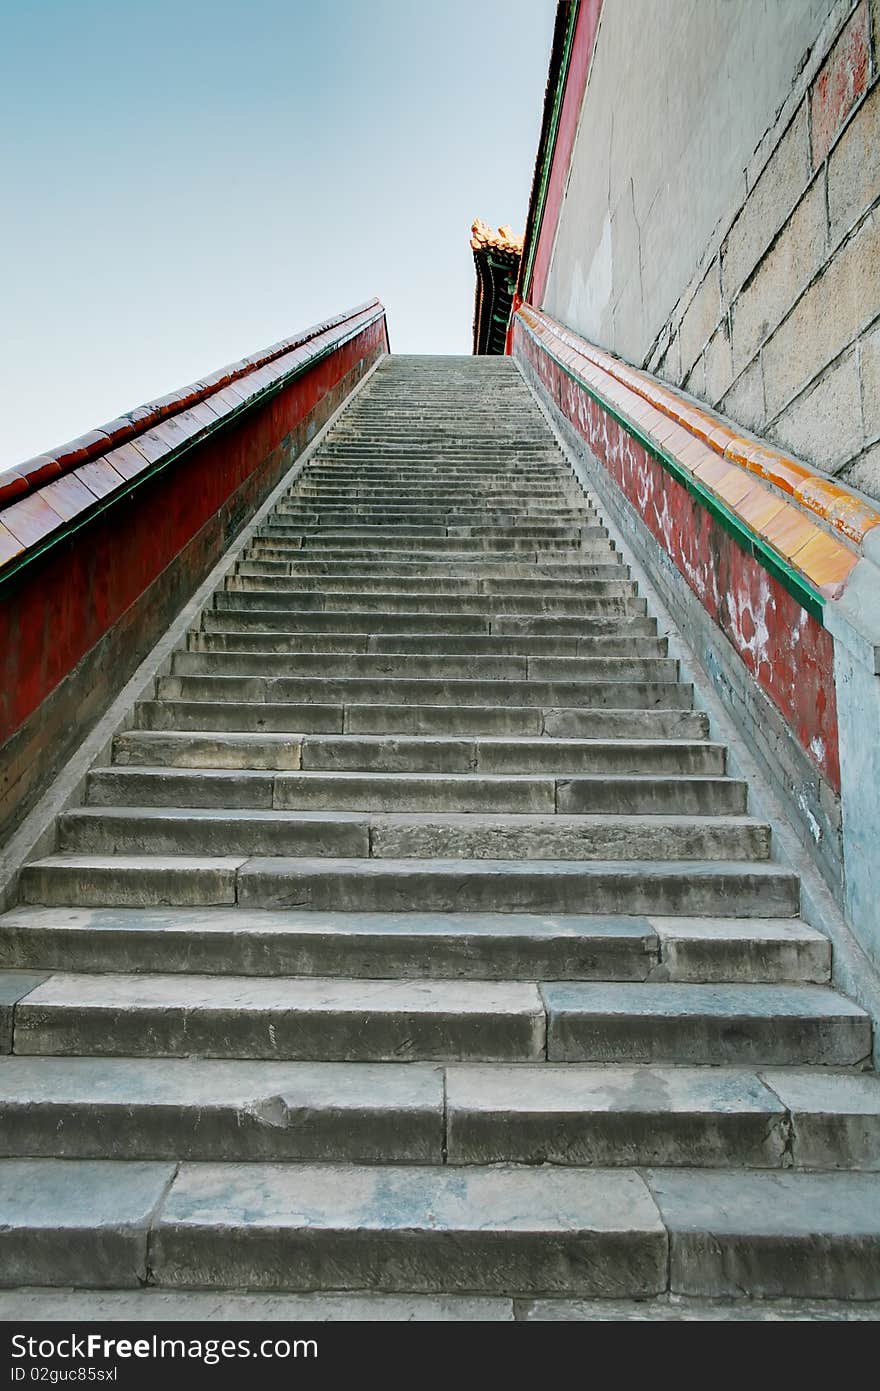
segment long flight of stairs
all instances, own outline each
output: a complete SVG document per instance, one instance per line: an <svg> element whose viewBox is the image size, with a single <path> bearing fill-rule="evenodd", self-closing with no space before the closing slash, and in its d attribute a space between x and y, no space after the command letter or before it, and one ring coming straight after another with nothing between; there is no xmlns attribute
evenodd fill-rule
<svg viewBox="0 0 880 1391"><path fill-rule="evenodd" d="M830 942L800 919L798 877L771 858L770 828L748 813L748 787L733 777L589 496L584 495L511 359L386 358L257 532L104 765L91 771L85 804L59 817L56 852L24 868L20 905L0 920L0 1279L7 1286L389 1292L511 1300L715 1297L877 1299L880 1286L880 1098L866 1013L830 987Z"/></svg>

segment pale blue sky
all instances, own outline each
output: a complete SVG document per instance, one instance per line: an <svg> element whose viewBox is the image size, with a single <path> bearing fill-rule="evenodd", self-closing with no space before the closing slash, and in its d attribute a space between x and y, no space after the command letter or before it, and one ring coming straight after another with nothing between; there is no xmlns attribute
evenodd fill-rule
<svg viewBox="0 0 880 1391"><path fill-rule="evenodd" d="M0 467L6 467L376 293L387 304L394 351L468 352L474 278L468 235L473 216L523 227L538 137L555 0L180 0L0 0L0 163L4 208L0 225Z"/></svg>

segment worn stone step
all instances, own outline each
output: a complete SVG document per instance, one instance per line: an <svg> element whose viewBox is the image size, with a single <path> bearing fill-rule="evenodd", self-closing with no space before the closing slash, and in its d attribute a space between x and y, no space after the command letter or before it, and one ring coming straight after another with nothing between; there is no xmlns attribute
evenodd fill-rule
<svg viewBox="0 0 880 1391"><path fill-rule="evenodd" d="M18 971L15 990L9 990L11 1004L43 980L46 971L113 972L153 971L159 962L164 972L274 976L345 976L370 979L423 978L497 980L576 979L644 979L659 966L658 936L644 917L578 915L544 916L510 913L370 913L174 908L70 908L63 910L22 907L0 918L0 966L8 961L35 968L29 972ZM816 954L818 935L789 922L789 943L799 940L802 950L796 965L791 949L786 960L790 970L807 971ZM676 941L675 968L687 970L686 942L681 932ZM755 938L768 937L772 929L757 923Z"/></svg>
<svg viewBox="0 0 880 1391"><path fill-rule="evenodd" d="M152 1220L175 1175L174 1162L69 1161L55 1158L0 1159L0 1227L3 1249L0 1285L11 1287L31 1285L140 1289L147 1283L147 1243Z"/></svg>
<svg viewBox="0 0 880 1391"><path fill-rule="evenodd" d="M215 593L213 606L216 611L283 610L343 611L386 615L412 612L454 614L485 617L494 623L505 616L517 615L553 618L606 618L614 616L641 616L646 614L646 600L635 595L583 597L572 597L570 592L542 595L524 592L471 595L399 592L324 591L318 578L311 590L287 590L261 586L245 590L225 588Z"/></svg>
<svg viewBox="0 0 880 1391"><path fill-rule="evenodd" d="M825 1167L833 1147L837 1167L880 1169L880 1079L873 1075L807 1070L792 1072L721 1067L544 1064L453 1065L446 1069L447 1147L449 1164L516 1162L563 1165L740 1167L766 1169Z"/></svg>
<svg viewBox="0 0 880 1391"><path fill-rule="evenodd" d="M537 1064L400 1064L82 1057L17 1056L0 1059L0 1151L3 1157L54 1155L71 1158L420 1163L467 1165L513 1162L585 1167L602 1166L824 1168L831 1153L836 1168L880 1169L880 1082L875 1075L829 1072L647 1066L634 1067Z"/></svg>
<svg viewBox="0 0 880 1391"><path fill-rule="evenodd" d="M316 703L185 700L166 699L139 702L135 714L138 728L160 731L316 732L321 733L428 735L519 737L524 736L649 739L654 738L704 738L709 730L706 713L692 710L582 709L559 707L517 707L468 705Z"/></svg>
<svg viewBox="0 0 880 1391"><path fill-rule="evenodd" d="M429 1064L244 1061L104 1057L11 1057L0 1060L0 1153L5 1157L46 1155L64 1158L336 1161L441 1164L444 1141L443 1070Z"/></svg>
<svg viewBox="0 0 880 1391"><path fill-rule="evenodd" d="M47 970L103 971L151 971L160 961L164 971L266 975L343 975L368 978L415 978L657 980L697 982L826 983L830 978L830 944L824 936L796 918L725 919L505 913L341 913L286 910L102 908L57 910L23 907L0 919L0 965L17 963L31 970L7 972L11 1005L40 981Z"/></svg>
<svg viewBox="0 0 880 1391"><path fill-rule="evenodd" d="M469 586L480 587L484 581L494 586L506 581L515 589L529 588L536 583L551 581L580 585L586 582L609 581L616 583L629 580L627 572L618 559L610 557L610 563L589 559L583 563L564 565L511 565L497 562L468 569L467 575L459 575L440 562L430 562L427 574L414 562L402 562L398 565L379 562L331 562L296 559L247 559L236 563L232 574L252 577L269 576L302 579L320 575L323 579L337 581L352 577L356 583L365 576L374 584L384 581L406 581L405 588L413 593L413 583L436 577L438 590L466 588L454 581L467 580Z"/></svg>
<svg viewBox="0 0 880 1391"><path fill-rule="evenodd" d="M574 581L569 575L556 580L551 576L534 577L480 576L449 574L421 578L415 575L394 576L367 572L315 577L296 573L250 573L250 567L240 568L226 579L226 591L247 591L253 588L290 593L320 589L324 594L341 593L361 594L376 591L387 595L408 594L419 597L424 594L448 594L502 596L528 594L553 596L574 593L579 596L604 598L635 595L636 583L620 574L620 566L613 566L614 577L606 577L581 574Z"/></svg>
<svg viewBox="0 0 880 1391"><path fill-rule="evenodd" d="M262 1165L191 1165L181 1169L156 1221L152 1254L156 1284L179 1287L222 1283L249 1288L369 1288L423 1291L536 1291L649 1294L666 1286L666 1234L646 1185L635 1172L503 1167L487 1169Z"/></svg>
<svg viewBox="0 0 880 1391"><path fill-rule="evenodd" d="M139 1057L200 1057L316 1061L387 1061L464 1059L527 1060L544 1057L546 1015L536 986L525 982L256 977L101 973L97 975L56 974L37 986L15 1009L14 1051L18 1056L76 1054Z"/></svg>
<svg viewBox="0 0 880 1391"><path fill-rule="evenodd" d="M449 772L304 770L300 771L228 770L202 766L191 769L158 766L97 768L88 774L87 801L90 806L136 806L372 810L389 813L411 811L579 813L698 816L743 815L746 810L746 784L722 777L589 775L557 777L524 774L483 774L475 771Z"/></svg>
<svg viewBox="0 0 880 1391"><path fill-rule="evenodd" d="M377 577L409 578L418 575L454 576L454 572L445 561L404 560L389 562L380 557L346 560L306 559L296 550L286 554L274 549L267 553L271 558L266 560L260 553L256 562L246 561L238 563L257 574L266 573L298 575L337 576L368 574ZM558 579L576 583L581 579L629 579L629 568L624 566L619 554L609 549L601 552L575 552L566 562L545 564L541 562L511 563L503 557L495 557L466 564L466 577L473 579ZM244 572L236 567L236 573Z"/></svg>
<svg viewBox="0 0 880 1391"><path fill-rule="evenodd" d="M244 809L224 805L204 807L150 806L85 806L63 813L58 822L59 847L64 851L88 854L115 850L123 854L268 855L302 855L340 857L550 860L763 860L769 857L770 833L768 825L747 816L716 815L549 814L459 812L377 812ZM275 779L280 789L296 774L278 774Z"/></svg>
<svg viewBox="0 0 880 1391"><path fill-rule="evenodd" d="M451 739L440 736L235 734L144 731L129 731L116 736L113 745L114 765L189 768L366 771L405 773L539 773L594 774L603 780L610 776L685 775L721 779L725 768L725 746L707 741L595 740L471 738Z"/></svg>
<svg viewBox="0 0 880 1391"><path fill-rule="evenodd" d="M493 618L489 615L467 615L438 612L404 611L392 614L369 614L341 609L326 612L294 608L258 609L227 608L219 606L202 611L199 630L206 632L258 634L271 632L312 633L370 633L377 641L390 634L433 635L439 631L446 637L456 634L511 637L524 636L628 639L656 635L656 620L637 615L594 616L576 619Z"/></svg>
<svg viewBox="0 0 880 1391"><path fill-rule="evenodd" d="M248 701L253 702L291 703L400 704L506 706L577 707L643 710L661 708L669 710L690 709L693 699L692 687L687 683L675 681L584 680L580 681L504 680L483 680L452 677L442 679L383 676L271 676L202 675L198 676L166 676L159 679L157 695L162 700Z"/></svg>
<svg viewBox="0 0 880 1391"><path fill-rule="evenodd" d="M864 1010L833 990L817 985L638 983L595 984L566 982L547 984L542 991L548 1015L547 1057L552 1061L709 1063L865 1065L871 1052L871 1022Z"/></svg>
<svg viewBox="0 0 880 1391"><path fill-rule="evenodd" d="M425 652L390 651L361 653L324 651L211 651L184 649L174 653L171 664L174 677L252 676L274 678L326 676L329 682L349 677L361 678L400 679L542 682L549 681L603 683L675 683L678 676L678 660L664 657L544 656L525 653Z"/></svg>
<svg viewBox="0 0 880 1391"><path fill-rule="evenodd" d="M799 882L790 870L767 861L742 862L453 860L218 856L57 854L25 865L19 882L22 903L78 907L238 905L249 908L292 908L322 911L460 912L465 901L470 912L603 913L761 917L796 917L799 906Z"/></svg>
<svg viewBox="0 0 880 1391"><path fill-rule="evenodd" d="M208 653L307 653L412 654L442 656L475 655L479 656L510 655L640 660L664 658L667 653L667 639L640 635L552 636L518 636L514 634L407 633L331 632L320 633L277 630L273 632L247 631L219 631L215 628L210 631L195 629L187 635L187 650Z"/></svg>
<svg viewBox="0 0 880 1391"><path fill-rule="evenodd" d="M876 1299L880 1293L880 1177L876 1174L826 1174L653 1169L644 1174L669 1234L669 1286L674 1293L720 1296L771 1298L784 1295L821 1298Z"/></svg>

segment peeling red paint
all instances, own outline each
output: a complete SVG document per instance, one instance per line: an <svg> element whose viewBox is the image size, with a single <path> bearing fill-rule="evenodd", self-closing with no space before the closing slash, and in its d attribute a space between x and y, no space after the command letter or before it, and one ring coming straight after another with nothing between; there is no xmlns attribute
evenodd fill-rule
<svg viewBox="0 0 880 1391"><path fill-rule="evenodd" d="M605 410L542 349L517 321L514 330L514 353L530 361L553 400L616 482L724 634L760 687L773 702L813 764L838 794L840 781L836 699L833 675L833 642L829 634L755 558L744 551L705 508Z"/></svg>
<svg viewBox="0 0 880 1391"><path fill-rule="evenodd" d="M813 166L817 168L827 154L837 134L855 103L867 88L870 44L870 18L868 0L861 0L828 56L811 90L811 123Z"/></svg>

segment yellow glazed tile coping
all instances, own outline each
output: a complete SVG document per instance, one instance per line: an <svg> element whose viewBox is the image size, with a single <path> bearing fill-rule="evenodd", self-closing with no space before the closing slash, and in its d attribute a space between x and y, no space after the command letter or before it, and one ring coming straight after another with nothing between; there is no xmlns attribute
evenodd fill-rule
<svg viewBox="0 0 880 1391"><path fill-rule="evenodd" d="M517 311L525 323L566 365L649 436L678 463L725 503L742 521L825 594L837 598L856 563L866 534L880 523L880 511L867 500L806 465L759 440L748 438L712 411L682 397L674 389L591 344L531 306L525 304ZM820 518L833 534L817 525L810 517Z"/></svg>

